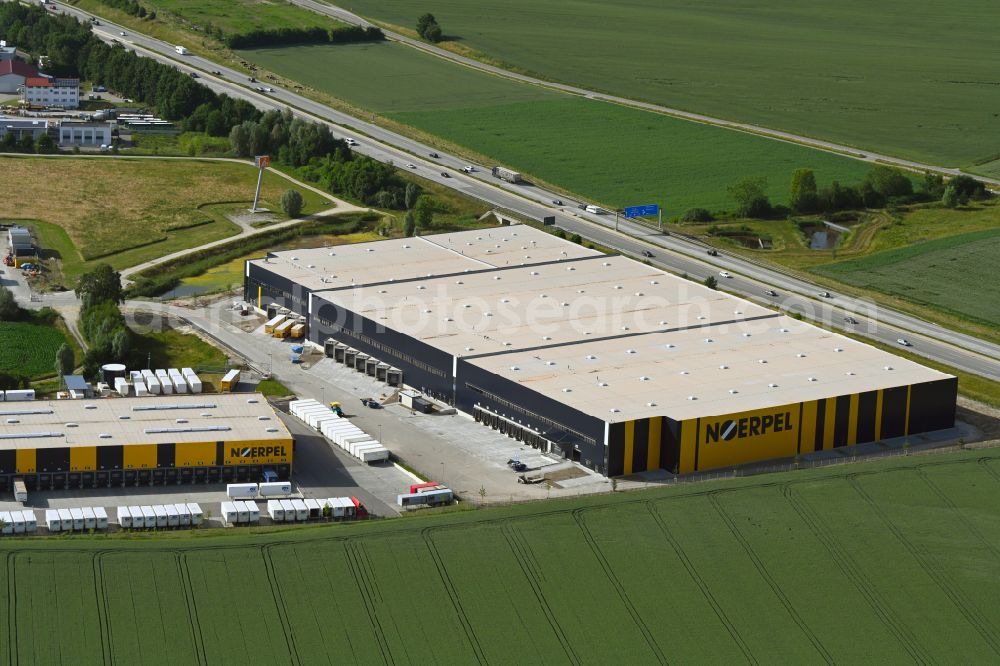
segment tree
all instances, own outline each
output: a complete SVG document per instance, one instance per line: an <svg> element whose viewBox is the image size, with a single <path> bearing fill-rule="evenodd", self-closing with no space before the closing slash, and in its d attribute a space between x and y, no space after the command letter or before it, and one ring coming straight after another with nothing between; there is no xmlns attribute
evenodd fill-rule
<svg viewBox="0 0 1000 666"><path fill-rule="evenodd" d="M49 154L57 152L57 147L53 139L49 134L45 133L40 136L35 144L35 151L40 154Z"/></svg>
<svg viewBox="0 0 1000 666"><path fill-rule="evenodd" d="M964 196L966 203L970 197L976 199L986 198L988 194L984 184L965 174L956 176L949 181L948 185L954 187L959 196Z"/></svg>
<svg viewBox="0 0 1000 666"><path fill-rule="evenodd" d="M428 229L432 226L435 205L434 201L429 195L422 195L416 200L415 210L417 225L419 229L424 230Z"/></svg>
<svg viewBox="0 0 1000 666"><path fill-rule="evenodd" d="M123 298L120 273L116 271L108 264L101 264L92 271L81 276L75 291L76 296L83 300L84 307L104 301L109 301L115 304L123 303Z"/></svg>
<svg viewBox="0 0 1000 666"><path fill-rule="evenodd" d="M710 211L704 208L696 208L698 207L688 209L682 214L681 219L682 222L705 222L712 221L714 218Z"/></svg>
<svg viewBox="0 0 1000 666"><path fill-rule="evenodd" d="M441 41L443 37L442 31L434 16L430 13L426 13L419 17L417 25L417 33L423 38L428 41L436 43Z"/></svg>
<svg viewBox="0 0 1000 666"><path fill-rule="evenodd" d="M928 172L925 174L924 181L922 185L922 190L926 196L932 199L939 199L943 196L945 188L944 178L939 174Z"/></svg>
<svg viewBox="0 0 1000 666"><path fill-rule="evenodd" d="M747 217L764 218L772 213L772 206L766 194L767 180L762 177L750 177L742 180L727 189L729 194L735 201L737 205L735 213L740 217Z"/></svg>
<svg viewBox="0 0 1000 666"><path fill-rule="evenodd" d="M404 218L403 233L406 237L414 236L416 231L416 219L413 211L409 209L406 213Z"/></svg>
<svg viewBox="0 0 1000 666"><path fill-rule="evenodd" d="M281 209L291 218L297 218L301 212L303 205L303 197L296 189L288 189L283 194L281 198Z"/></svg>
<svg viewBox="0 0 1000 666"><path fill-rule="evenodd" d="M950 183L945 189L941 199L942 204L948 208L955 208L968 202L968 196L961 192L954 184Z"/></svg>
<svg viewBox="0 0 1000 666"><path fill-rule="evenodd" d="M815 176L811 169L801 168L794 171L792 177L789 204L794 211L803 213L816 211L817 205L817 188Z"/></svg>
<svg viewBox="0 0 1000 666"><path fill-rule="evenodd" d="M417 201L421 194L421 187L415 183L408 182L405 189L404 203L407 210L413 209Z"/></svg>
<svg viewBox="0 0 1000 666"><path fill-rule="evenodd" d="M13 292L5 286L0 286L0 321L10 321L18 319L21 313L20 307L17 303Z"/></svg>
<svg viewBox="0 0 1000 666"><path fill-rule="evenodd" d="M119 361L125 361L127 358L132 348L132 333L128 328L123 326L117 329L112 337L111 344L112 356Z"/></svg>
<svg viewBox="0 0 1000 666"><path fill-rule="evenodd" d="M75 355L73 349L66 343L62 343L57 351L55 361L55 371L59 377L73 374L75 367Z"/></svg>
<svg viewBox="0 0 1000 666"><path fill-rule="evenodd" d="M704 280L703 284L707 287L711 289L717 289L718 285L717 279L713 276L709 276Z"/></svg>
<svg viewBox="0 0 1000 666"><path fill-rule="evenodd" d="M907 196L913 193L912 183L908 176L895 169L880 165L873 168L866 176L864 182L870 184L872 188L886 199L897 197Z"/></svg>
<svg viewBox="0 0 1000 666"><path fill-rule="evenodd" d="M30 153L34 153L35 149L35 143L30 133L25 133L18 144L18 148L19 152Z"/></svg>

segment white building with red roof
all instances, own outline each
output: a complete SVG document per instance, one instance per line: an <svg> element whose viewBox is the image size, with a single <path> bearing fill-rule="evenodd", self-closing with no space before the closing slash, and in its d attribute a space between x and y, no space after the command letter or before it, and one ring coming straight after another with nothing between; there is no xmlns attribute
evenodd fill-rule
<svg viewBox="0 0 1000 666"><path fill-rule="evenodd" d="M79 108L80 90L80 80L75 78L56 78L39 76L27 78L24 84L22 98L29 107L75 109Z"/></svg>

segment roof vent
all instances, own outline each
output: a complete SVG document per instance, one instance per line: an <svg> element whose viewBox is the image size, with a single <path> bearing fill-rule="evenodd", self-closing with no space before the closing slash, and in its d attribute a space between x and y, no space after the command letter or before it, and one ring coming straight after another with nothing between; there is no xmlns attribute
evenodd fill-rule
<svg viewBox="0 0 1000 666"><path fill-rule="evenodd" d="M646 403L648 407L655 407L658 405L654 402L648 402Z"/></svg>
<svg viewBox="0 0 1000 666"><path fill-rule="evenodd" d="M711 338L705 338L704 341L706 343L711 343L715 341Z"/></svg>
<svg viewBox="0 0 1000 666"><path fill-rule="evenodd" d="M585 357L589 360L596 360L597 357L596 356L592 354L589 354Z"/></svg>
<svg viewBox="0 0 1000 666"><path fill-rule="evenodd" d="M423 313L428 314L432 313L432 310L428 308L423 310Z"/></svg>
<svg viewBox="0 0 1000 666"><path fill-rule="evenodd" d="M126 415L119 415L119 420L126 420L130 419L130 416Z"/></svg>
<svg viewBox="0 0 1000 666"><path fill-rule="evenodd" d="M513 371L517 371L520 369L519 366L513 365L515 366L510 366L510 370Z"/></svg>
<svg viewBox="0 0 1000 666"><path fill-rule="evenodd" d="M387 290L385 289L380 289L378 292L378 293L383 294L387 293Z"/></svg>
<svg viewBox="0 0 1000 666"><path fill-rule="evenodd" d="M450 322L454 321L452 317L445 317L444 320L446 322Z"/></svg>
<svg viewBox="0 0 1000 666"><path fill-rule="evenodd" d="M767 360L762 358L760 359L758 359L758 363L761 364L766 364L767 362Z"/></svg>
<svg viewBox="0 0 1000 666"><path fill-rule="evenodd" d="M888 371L892 371L893 369L893 367L891 366L884 366L884 370Z"/></svg>
<svg viewBox="0 0 1000 666"><path fill-rule="evenodd" d="M853 376L856 374L852 371L847 371L845 374L848 376Z"/></svg>
<svg viewBox="0 0 1000 666"><path fill-rule="evenodd" d="M418 285L417 288L419 290L425 290L426 288L426 286L424 285Z"/></svg>
<svg viewBox="0 0 1000 666"><path fill-rule="evenodd" d="M809 377L808 380L810 382L816 382L817 380L817 378L813 377Z"/></svg>
<svg viewBox="0 0 1000 666"><path fill-rule="evenodd" d="M602 387L606 387L609 385L605 382L599 382L598 381L597 386Z"/></svg>
<svg viewBox="0 0 1000 666"><path fill-rule="evenodd" d="M308 263L307 268L312 269L316 268L314 264L309 264Z"/></svg>
<svg viewBox="0 0 1000 666"><path fill-rule="evenodd" d="M650 283L652 285L657 285L659 284L658 280L651 280Z"/></svg>
<svg viewBox="0 0 1000 666"><path fill-rule="evenodd" d="M611 263L606 261L601 263L603 264L602 265L606 267L612 266L611 265Z"/></svg>
<svg viewBox="0 0 1000 666"><path fill-rule="evenodd" d="M509 341L504 341L503 344L504 346L508 347L512 345L513 344Z"/></svg>
<svg viewBox="0 0 1000 666"><path fill-rule="evenodd" d="M270 417L265 415L261 415L259 416L258 417L258 421L266 421L270 420Z"/></svg>
<svg viewBox="0 0 1000 666"><path fill-rule="evenodd" d="M768 387L773 388L775 388L779 386L775 383L770 383L769 382Z"/></svg>
<svg viewBox="0 0 1000 666"><path fill-rule="evenodd" d="M290 260L297 261L298 261L300 257L294 256L290 258L292 259Z"/></svg>
<svg viewBox="0 0 1000 666"><path fill-rule="evenodd" d="M665 350L666 349L671 349L675 348L675 345L671 343L668 343L664 345Z"/></svg>
<svg viewBox="0 0 1000 666"><path fill-rule="evenodd" d="M743 311L737 310L733 312L736 315L740 315L744 314L741 312Z"/></svg>
<svg viewBox="0 0 1000 666"><path fill-rule="evenodd" d="M689 371L685 370L681 370L679 374L684 375L689 375Z"/></svg>
<svg viewBox="0 0 1000 666"><path fill-rule="evenodd" d="M621 329L622 331L626 331L630 330L628 326L622 326Z"/></svg>
<svg viewBox="0 0 1000 666"><path fill-rule="evenodd" d="M789 332L789 329L785 328L781 328L778 330L782 333L786 333Z"/></svg>
<svg viewBox="0 0 1000 666"><path fill-rule="evenodd" d="M621 290L622 288L622 286L620 285L615 285L614 288L616 290Z"/></svg>
<svg viewBox="0 0 1000 666"><path fill-rule="evenodd" d="M255 398L251 398L247 399L247 401L248 404L254 404L258 403L258 400Z"/></svg>
<svg viewBox="0 0 1000 666"><path fill-rule="evenodd" d="M107 433L103 433L99 434L99 439L108 439L112 438L112 435Z"/></svg>
<svg viewBox="0 0 1000 666"><path fill-rule="evenodd" d="M570 388L563 388L561 392L568 393L572 392L572 389Z"/></svg>
<svg viewBox="0 0 1000 666"><path fill-rule="evenodd" d="M795 355L799 358L805 358L807 354L803 353L798 353Z"/></svg>
<svg viewBox="0 0 1000 666"><path fill-rule="evenodd" d="M718 367L723 370L728 369L729 369L729 366L725 364L723 364Z"/></svg>
<svg viewBox="0 0 1000 666"><path fill-rule="evenodd" d="M280 431L279 430L279 429L275 427L268 427L267 429L266 427L266 432L271 432L271 433Z"/></svg>
<svg viewBox="0 0 1000 666"><path fill-rule="evenodd" d="M696 319L700 320L704 320L707 318L703 315L700 315L696 317L698 318Z"/></svg>
<svg viewBox="0 0 1000 666"><path fill-rule="evenodd" d="M509 303L510 301L510 299L508 298L502 298L501 301L501 303Z"/></svg>
<svg viewBox="0 0 1000 666"><path fill-rule="evenodd" d="M534 276L538 276L539 274L539 272L537 271L532 271L531 270L530 275Z"/></svg>
<svg viewBox="0 0 1000 666"><path fill-rule="evenodd" d="M468 347L468 346L464 348L464 351L469 352L473 351L474 350L472 347Z"/></svg>
<svg viewBox="0 0 1000 666"><path fill-rule="evenodd" d="M405 244L401 247L404 249L410 249L411 246L409 244ZM374 251L371 249L369 249L369 251Z"/></svg>
<svg viewBox="0 0 1000 666"><path fill-rule="evenodd" d="M633 355L637 353L635 349L628 349L627 351L626 349L626 354L630 354Z"/></svg>
<svg viewBox="0 0 1000 666"><path fill-rule="evenodd" d="M499 281L498 280L502 279L501 278L501 276L497 275L492 279Z"/></svg>
<svg viewBox="0 0 1000 666"><path fill-rule="evenodd" d="M557 362L553 361L549 360L544 363L548 366L555 366Z"/></svg>
<svg viewBox="0 0 1000 666"><path fill-rule="evenodd" d="M640 291L639 292L635 292L635 296L640 297L644 296L644 293Z"/></svg>
<svg viewBox="0 0 1000 666"><path fill-rule="evenodd" d="M834 348L833 352L843 352L843 349L838 347L839 348Z"/></svg>
<svg viewBox="0 0 1000 666"><path fill-rule="evenodd" d="M640 376L639 379L639 381L644 381L642 382L648 381L651 379L647 376Z"/></svg>
<svg viewBox="0 0 1000 666"><path fill-rule="evenodd" d="M552 339L551 336L545 335L547 336L543 336L543 340L548 341L549 341Z"/></svg>
<svg viewBox="0 0 1000 666"><path fill-rule="evenodd" d="M609 411L612 413L620 413L621 410L617 408L611 408Z"/></svg>
<svg viewBox="0 0 1000 666"><path fill-rule="evenodd" d="M78 427L78 423L72 422L70 422L65 424L65 427L69 428L74 427Z"/></svg>
<svg viewBox="0 0 1000 666"><path fill-rule="evenodd" d="M213 416L209 413L205 412L199 414L200 417L205 417L207 418Z"/></svg>
<svg viewBox="0 0 1000 666"><path fill-rule="evenodd" d="M734 395L738 393L738 390L734 389L729 389L729 394L733 394Z"/></svg>
<svg viewBox="0 0 1000 666"><path fill-rule="evenodd" d="M97 406L92 404L88 404L84 406L85 409L90 410L97 409Z"/></svg>
<svg viewBox="0 0 1000 666"><path fill-rule="evenodd" d="M463 283L463 281L461 280L456 280L455 284L460 285L464 284Z"/></svg>
<svg viewBox="0 0 1000 666"><path fill-rule="evenodd" d="M749 332L745 332L741 335L746 338L752 337L751 336L751 334Z"/></svg>
<svg viewBox="0 0 1000 666"><path fill-rule="evenodd" d="M175 420L176 423L181 424L188 423L188 419L180 418L179 418Z"/></svg>
<svg viewBox="0 0 1000 666"><path fill-rule="evenodd" d="M697 398L698 397L691 395L687 397L687 400L692 401L697 400Z"/></svg>
<svg viewBox="0 0 1000 666"><path fill-rule="evenodd" d="M463 303L463 308L465 308L467 309L472 307L471 304L467 303L465 303L464 305Z"/></svg>
<svg viewBox="0 0 1000 666"><path fill-rule="evenodd" d="M8 424L16 424L21 423L19 419L10 418L6 420L7 425Z"/></svg>
<svg viewBox="0 0 1000 666"><path fill-rule="evenodd" d="M575 271L575 267L571 266L570 266L566 268L568 269L566 270L571 271Z"/></svg>

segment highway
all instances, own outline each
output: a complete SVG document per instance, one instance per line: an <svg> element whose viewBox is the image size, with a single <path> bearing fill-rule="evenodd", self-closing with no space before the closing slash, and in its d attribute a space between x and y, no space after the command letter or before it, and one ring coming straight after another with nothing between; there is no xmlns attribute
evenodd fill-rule
<svg viewBox="0 0 1000 666"><path fill-rule="evenodd" d="M95 34L108 41L120 40L124 45L185 71L198 73L201 82L216 91L248 100L261 109L290 109L299 116L328 123L335 136L357 139L356 151L383 162L391 162L405 170L410 164L415 174L532 220L555 215L557 226L622 253L641 258L644 250L656 255L646 259L662 268L700 280L727 270L733 278L718 277L721 289L788 310L840 330L846 330L893 346L902 337L913 343L909 351L969 372L1000 381L1000 346L863 300L834 294L832 299L818 297L822 287L733 255L709 256L704 245L672 235L662 235L645 226L625 221L616 224L614 215L592 215L578 208L581 203L531 185L515 185L493 178L486 167L470 165L456 157L441 153L439 158L428 157L434 148L374 124L341 112L286 89L265 82L249 83L247 75L196 55L178 55L173 46L100 19L103 25L94 27ZM60 10L86 21L92 15L67 5L59 5ZM860 325L847 325L844 317L853 315ZM258 93L256 86L271 86L274 92ZM770 288L779 293L777 298L767 297L764 292ZM474 173L463 173L464 166L476 166ZM551 202L561 199L564 205L556 206Z"/></svg>

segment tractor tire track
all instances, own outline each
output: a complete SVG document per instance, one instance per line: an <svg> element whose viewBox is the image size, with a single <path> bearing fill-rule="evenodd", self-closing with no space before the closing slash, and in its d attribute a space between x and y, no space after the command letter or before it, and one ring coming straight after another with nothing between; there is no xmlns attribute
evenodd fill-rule
<svg viewBox="0 0 1000 666"><path fill-rule="evenodd" d="M947 506L958 520L996 559L1000 559L1000 550L966 517L962 511L951 499L948 495L929 478L921 467L917 467L917 474L926 485L935 493L945 506Z"/></svg>
<svg viewBox="0 0 1000 666"><path fill-rule="evenodd" d="M833 664L834 660L823 644L796 610L791 602L767 570L764 564L735 524L731 517L720 504L716 493L710 493L708 497L713 506L752 563L759 574L785 609L788 614L823 659L829 664Z"/></svg>
<svg viewBox="0 0 1000 666"><path fill-rule="evenodd" d="M712 593L710 587L701 576L678 541L653 505L654 500L645 502L646 508L657 525L661 533L683 565L690 578L699 589L716 616L745 657L748 663L755 665L759 663L735 626L725 612L721 605Z"/></svg>
<svg viewBox="0 0 1000 666"><path fill-rule="evenodd" d="M198 618L197 605L194 595L186 555L183 551L174 551L176 566L184 595L186 605L188 612L188 622L198 662L202 666L207 665L208 661L205 650L204 639L200 629L201 625Z"/></svg>
<svg viewBox="0 0 1000 666"><path fill-rule="evenodd" d="M582 664L581 660L573 648L572 643L566 635L547 599L541 588L541 576L529 544L524 540L523 536L509 521L505 521L500 529L531 588L534 595L548 623L571 663L576 664Z"/></svg>
<svg viewBox="0 0 1000 666"><path fill-rule="evenodd" d="M434 528L420 528L421 534L429 553L448 594L454 609L465 633L467 639L475 654L477 661L481 664L487 664L488 661L475 633L471 623L461 603L457 589L447 571L443 560L433 540L431 532Z"/></svg>
<svg viewBox="0 0 1000 666"><path fill-rule="evenodd" d="M7 644L9 663L12 666L17 666L19 662L17 647L17 634L16 630L17 624L14 620L16 616L16 599L15 564L14 562L16 553L12 551L8 551L6 558L6 582L8 590L8 612L7 633L8 637Z"/></svg>
<svg viewBox="0 0 1000 666"><path fill-rule="evenodd" d="M981 635L986 643L996 654L1000 655L1000 642L997 638L998 634L985 622L981 620L976 612L948 578L946 574L935 566L923 549L907 539L900 528L887 516L878 503L871 498L852 475L848 475L848 481L858 495L862 498L924 571L934 582L971 626Z"/></svg>
<svg viewBox="0 0 1000 666"><path fill-rule="evenodd" d="M796 501L789 483L782 488L782 495L805 524L809 530L824 547L839 570L852 584L873 612L915 662L919 664L929 664L934 662L926 653L914 634L902 623L896 621L897 614L860 567L805 500Z"/></svg>
<svg viewBox="0 0 1000 666"><path fill-rule="evenodd" d="M998 472L990 465L990 461L995 460L997 458L987 457L979 458L977 462L982 465L987 472L995 479L1000 483L1000 472Z"/></svg>
<svg viewBox="0 0 1000 666"><path fill-rule="evenodd" d="M376 607L380 596L377 591L373 590L366 567L359 566L358 562L363 560L364 555L360 551L357 544L352 541L345 544L345 553L348 565L366 610L372 630L375 636L383 662L387 664L394 663L389 645L379 618L378 610Z"/></svg>
<svg viewBox="0 0 1000 666"><path fill-rule="evenodd" d="M103 663L110 665L114 665L114 647L110 617L111 615L108 590L103 568L104 557L107 551L99 551L91 557L94 581L95 600L98 610L98 620L101 640Z"/></svg>
<svg viewBox="0 0 1000 666"><path fill-rule="evenodd" d="M580 508L572 510L572 516L582 533L590 549L602 568L606 576L613 586L626 609L637 627L640 631L651 650L661 664L669 663L656 641L653 635L632 603L624 587L613 571L613 570L586 524L583 515L584 511Z"/></svg>
<svg viewBox="0 0 1000 666"><path fill-rule="evenodd" d="M293 664L299 666L303 663L298 653L293 627L288 617L288 609L278 581L271 554L272 546L263 546L259 551L263 559L272 594L281 623L283 632L286 639L289 655Z"/></svg>

